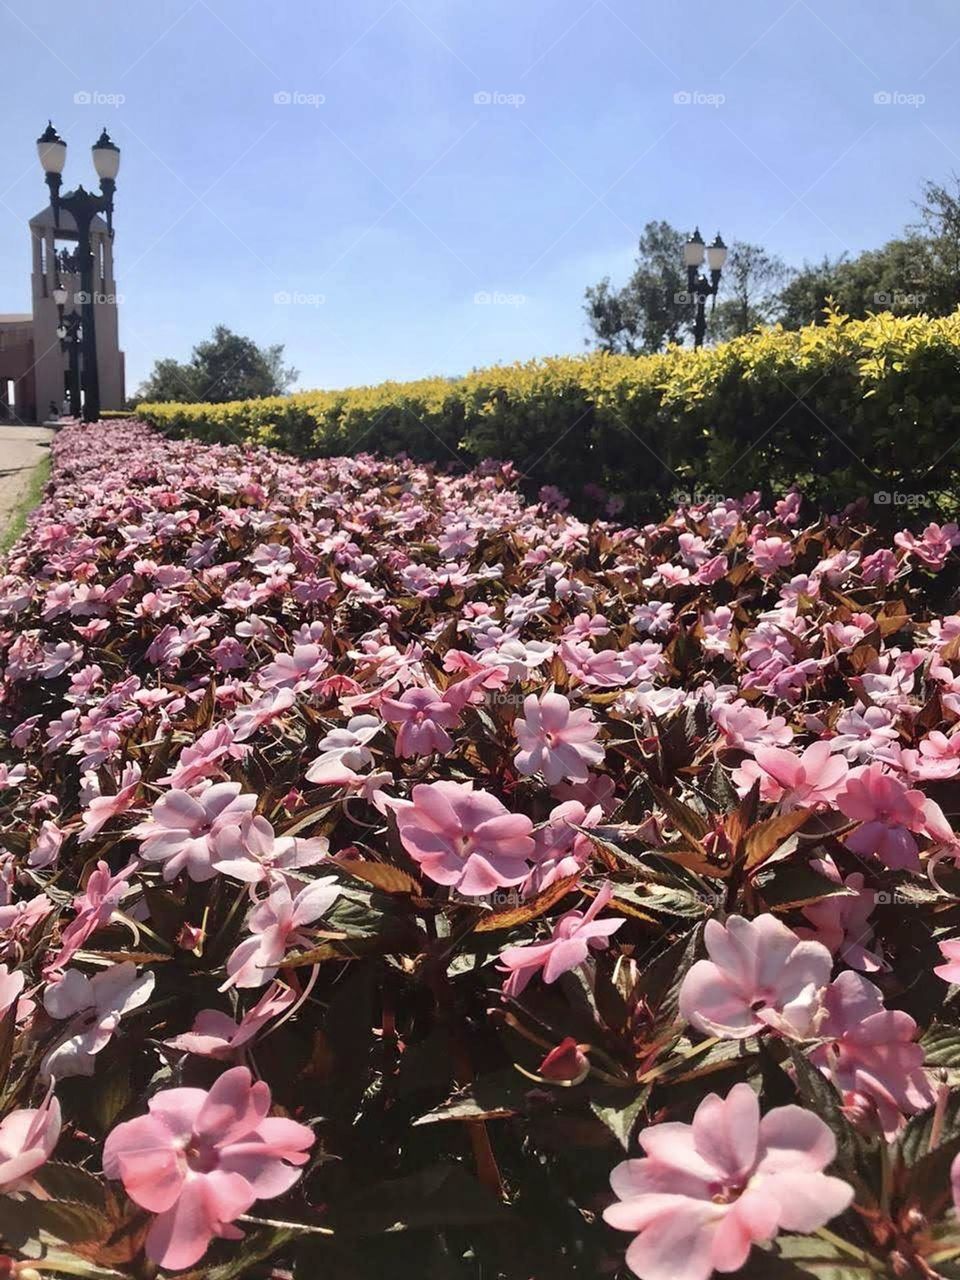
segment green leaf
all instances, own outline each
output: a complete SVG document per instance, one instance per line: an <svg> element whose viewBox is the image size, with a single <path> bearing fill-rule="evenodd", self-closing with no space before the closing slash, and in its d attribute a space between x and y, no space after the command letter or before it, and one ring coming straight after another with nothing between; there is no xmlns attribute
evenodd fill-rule
<svg viewBox="0 0 960 1280"><path fill-rule="evenodd" d="M819 901L825 898L837 896L851 896L852 891L822 875L809 866L795 862L784 862L756 876L754 883L770 910L781 912Z"/></svg>
<svg viewBox="0 0 960 1280"><path fill-rule="evenodd" d="M701 919L714 903L687 886L677 882L670 884L651 882L638 882L632 885L614 884L614 898L610 901L610 909L615 912L619 904L625 911L634 906L649 911L690 919Z"/></svg>
<svg viewBox="0 0 960 1280"><path fill-rule="evenodd" d="M48 1162L36 1173L36 1180L51 1199L93 1206L103 1211L106 1206L106 1185L98 1176L79 1166L60 1162Z"/></svg>
<svg viewBox="0 0 960 1280"><path fill-rule="evenodd" d="M527 1096L536 1085L511 1066L479 1078L471 1084L458 1090L445 1102L415 1120L413 1125L423 1125L449 1121L469 1121L508 1118L523 1111Z"/></svg>
<svg viewBox="0 0 960 1280"><path fill-rule="evenodd" d="M631 1137L651 1092L651 1086L645 1086L634 1091L596 1084L589 1086L591 1111L602 1121L625 1150L629 1150Z"/></svg>
<svg viewBox="0 0 960 1280"><path fill-rule="evenodd" d="M857 1245L844 1246L847 1242L836 1243L831 1231L826 1237L816 1234L808 1236L780 1235L772 1248L754 1248L746 1264L737 1274L737 1280L842 1280L867 1280L871 1277L889 1277L886 1262L868 1253Z"/></svg>
<svg viewBox="0 0 960 1280"><path fill-rule="evenodd" d="M227 1262L212 1267L208 1265L186 1272L177 1272L177 1280L239 1280L252 1274L256 1265L269 1259L290 1242L303 1238L303 1233L291 1228L264 1228L246 1235L244 1240L236 1246L236 1255Z"/></svg>
<svg viewBox="0 0 960 1280"><path fill-rule="evenodd" d="M862 1187L865 1194L871 1194L879 1174L879 1144L877 1139L869 1139L853 1127L841 1108L841 1098L834 1087L806 1057L802 1051L791 1046L790 1054L796 1086L802 1105L819 1115L829 1126L837 1142L837 1153L832 1169L837 1175L853 1182L859 1192Z"/></svg>
<svg viewBox="0 0 960 1280"><path fill-rule="evenodd" d="M921 1037L920 1042L924 1050L925 1066L938 1066L960 1069L960 1027L934 1022Z"/></svg>

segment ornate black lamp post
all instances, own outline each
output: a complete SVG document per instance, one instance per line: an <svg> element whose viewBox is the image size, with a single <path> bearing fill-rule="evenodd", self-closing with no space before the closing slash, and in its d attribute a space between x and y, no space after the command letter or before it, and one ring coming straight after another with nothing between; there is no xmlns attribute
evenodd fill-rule
<svg viewBox="0 0 960 1280"><path fill-rule="evenodd" d="M68 291L60 282L51 293L58 310L59 323L57 329L61 350L68 354L68 395L71 417L79 417L81 404L80 389L80 348L82 341L82 316L75 311L68 315L63 314L68 298Z"/></svg>
<svg viewBox="0 0 960 1280"><path fill-rule="evenodd" d="M82 371L84 397L83 418L86 422L96 421L100 414L99 377L96 347L93 260L90 231L94 216L103 213L112 235L113 201L121 153L104 130L92 148L93 161L100 183L101 195L85 191L82 185L62 195L60 191L67 145L48 121L48 127L37 141L37 150L50 192L55 224L59 228L61 208L70 213L74 219L78 240L76 259L80 280Z"/></svg>
<svg viewBox="0 0 960 1280"><path fill-rule="evenodd" d="M716 297L723 267L727 258L728 251L718 232L714 242L708 248L704 242L697 227L684 247L684 264L687 270L688 284L688 294L696 299L696 311L694 329L694 346L699 349L703 343L706 327L705 306L707 298ZM699 270L706 256L711 274L709 280Z"/></svg>

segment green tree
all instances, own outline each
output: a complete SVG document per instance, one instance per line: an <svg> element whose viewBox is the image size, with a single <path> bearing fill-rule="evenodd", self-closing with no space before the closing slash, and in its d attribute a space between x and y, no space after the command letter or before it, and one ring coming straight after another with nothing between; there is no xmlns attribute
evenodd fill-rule
<svg viewBox="0 0 960 1280"><path fill-rule="evenodd" d="M156 360L153 370L136 394L135 399L152 402L172 401L187 402L201 400L196 370L192 364L182 363L172 358Z"/></svg>
<svg viewBox="0 0 960 1280"><path fill-rule="evenodd" d="M671 342L682 342L692 329L693 307L686 299L686 277L681 255L687 236L663 220L647 222L639 241L636 264L630 279L619 289L612 287L609 278L586 290L585 310L593 333L593 341L601 350L629 354L641 354L659 351Z"/></svg>
<svg viewBox="0 0 960 1280"><path fill-rule="evenodd" d="M915 312L943 314L957 304L950 301L949 276L938 284L934 280L938 273L929 239L918 233L889 241L878 249L865 251L852 259L823 260L821 264L805 264L783 290L778 318L788 329L822 322L827 299L831 299L840 311L855 318L882 311L904 314Z"/></svg>
<svg viewBox="0 0 960 1280"><path fill-rule="evenodd" d="M225 325L217 325L210 339L195 345L189 363L183 364L171 358L157 360L151 374L138 392L137 399L143 401L201 401L217 403L243 399L254 399L286 393L298 375L297 370L283 364L283 344L261 348L252 339L236 334Z"/></svg>
<svg viewBox="0 0 960 1280"><path fill-rule="evenodd" d="M919 202L920 222L913 230L918 238L923 239L925 250L923 290L926 294L924 309L930 314L947 314L960 304L960 178L952 173L949 186L929 181L924 184Z"/></svg>
<svg viewBox="0 0 960 1280"><path fill-rule="evenodd" d="M781 294L792 272L778 256L770 254L760 246L738 241L732 244L723 270L718 301L709 325L711 335L721 340L748 333L758 326L774 322L780 310Z"/></svg>
<svg viewBox="0 0 960 1280"><path fill-rule="evenodd" d="M820 263L805 263L784 286L780 295L777 318L787 329L795 329L806 325L823 323L828 300L836 297L839 291L838 274L845 257L834 259L825 256Z"/></svg>

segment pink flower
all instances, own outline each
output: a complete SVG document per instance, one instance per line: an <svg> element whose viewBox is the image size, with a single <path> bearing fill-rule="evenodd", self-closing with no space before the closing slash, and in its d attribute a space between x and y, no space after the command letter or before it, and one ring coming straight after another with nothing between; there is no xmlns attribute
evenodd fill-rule
<svg viewBox="0 0 960 1280"><path fill-rule="evenodd" d="M824 1041L809 1053L810 1060L835 1084L847 1108L856 1114L867 1110L874 1113L888 1139L893 1137L903 1122L903 1117L923 1110L934 1102L934 1093L923 1071L924 1050L915 1040L918 1025L906 1012L885 1010L879 990L860 974L845 970L826 990L823 1001L825 1016L816 1034Z"/></svg>
<svg viewBox="0 0 960 1280"><path fill-rule="evenodd" d="M28 855L28 865L35 869L44 869L55 865L58 859L59 851L64 839L64 833L55 822L48 820L43 822L36 840Z"/></svg>
<svg viewBox="0 0 960 1280"><path fill-rule="evenodd" d="M947 940L938 943L945 963L934 968L933 972L947 982L955 984L960 983L960 940Z"/></svg>
<svg viewBox="0 0 960 1280"><path fill-rule="evenodd" d="M310 942L302 928L324 916L339 896L340 890L336 877L330 876L311 881L294 896L285 881L274 885L268 896L253 909L247 921L247 927L253 936L240 943L228 958L226 968L229 980L222 987L256 988L272 980L290 945Z"/></svg>
<svg viewBox="0 0 960 1280"><path fill-rule="evenodd" d="M847 762L841 757L832 755L829 742L818 740L798 755L791 751L775 747L756 747L753 760L746 760L732 775L740 795L748 793L756 779L760 779L760 798L766 801L777 803L783 813L802 807L829 806L834 802L848 772Z"/></svg>
<svg viewBox="0 0 960 1280"><path fill-rule="evenodd" d="M617 1229L638 1233L626 1252L626 1263L641 1280L708 1280L713 1271L736 1272L746 1261L753 1244L770 1241L782 1230L810 1233L847 1209L854 1191L845 1181L822 1173L836 1155L836 1142L825 1121L795 1105L774 1108L761 1119L758 1100L749 1085L739 1082L723 1099L711 1093L699 1104L692 1125L674 1122L647 1127L638 1138L647 1156L618 1164L611 1174L611 1185L619 1201L604 1211L604 1220Z"/></svg>
<svg viewBox="0 0 960 1280"><path fill-rule="evenodd" d="M252 1009L243 1015L239 1024L227 1014L218 1010L206 1009L199 1012L190 1031L164 1041L167 1045L193 1054L219 1059L238 1057L268 1023L291 1006L296 998L296 991L275 980Z"/></svg>
<svg viewBox="0 0 960 1280"><path fill-rule="evenodd" d="M221 826L212 838L211 864L216 871L252 885L265 881L277 872L291 871L315 864L326 856L329 848L329 842L324 836L310 839L287 836L277 836L272 826L263 816L246 813L239 823Z"/></svg>
<svg viewBox="0 0 960 1280"><path fill-rule="evenodd" d="M249 1071L240 1065L222 1074L209 1091L196 1088L176 1088L156 1093L148 1104L148 1114L118 1125L108 1136L104 1145L103 1166L106 1177L121 1180L128 1195L139 1206L156 1215L146 1239L146 1256L162 1267L180 1271L200 1260L213 1237L237 1239L244 1233L231 1224L259 1199L283 1195L297 1180L315 1138L309 1128L286 1118L269 1118L270 1090L264 1081L252 1083Z"/></svg>
<svg viewBox="0 0 960 1280"><path fill-rule="evenodd" d="M706 921L704 939L709 958L697 961L683 978L679 999L680 1016L704 1033L739 1040L769 1028L795 1039L808 1036L818 1008L822 990L830 980L833 962L830 952L818 942L800 940L795 933L769 913L751 920L732 915L724 925L715 919Z"/></svg>
<svg viewBox="0 0 960 1280"><path fill-rule="evenodd" d="M61 1109L51 1087L39 1109L15 1109L0 1121L0 1193L5 1194L12 1192L30 1190L32 1186L31 1175L47 1161L57 1145L61 1127Z"/></svg>
<svg viewBox="0 0 960 1280"><path fill-rule="evenodd" d="M829 856L811 861L811 868L838 884L852 891L850 896L838 895L827 897L801 908L812 929L798 928L798 936L822 943L834 956L838 956L853 969L869 972L885 967L882 958L867 948L874 940L873 930L868 921L874 909L877 894L872 890L865 888L864 876L858 871L841 880L840 872Z"/></svg>
<svg viewBox="0 0 960 1280"><path fill-rule="evenodd" d="M861 567L861 571L864 582L870 584L889 585L896 578L897 564L895 554L887 548L883 548L865 557Z"/></svg>
<svg viewBox="0 0 960 1280"><path fill-rule="evenodd" d="M305 692L319 683L330 664L330 655L317 644L295 645L293 654L279 653L274 661L263 668L259 674L259 684L264 689L291 689L297 692Z"/></svg>
<svg viewBox="0 0 960 1280"><path fill-rule="evenodd" d="M402 757L428 756L434 752L444 756L453 749L453 741L446 730L459 724L458 710L437 690L425 687L407 689L396 699L384 697L381 702L381 711L385 720L400 725L396 740L397 754Z"/></svg>
<svg viewBox="0 0 960 1280"><path fill-rule="evenodd" d="M789 542L777 536L764 539L757 539L753 544L751 557L758 570L764 577L771 576L779 569L792 563L794 558L794 552Z"/></svg>
<svg viewBox="0 0 960 1280"><path fill-rule="evenodd" d="M160 783L168 783L174 789L187 790L206 778L222 773L223 760L243 758L247 748L235 745L233 729L227 724L221 723L203 733L195 742L183 748L176 765L170 773L159 779Z"/></svg>
<svg viewBox="0 0 960 1280"><path fill-rule="evenodd" d="M601 822L603 814L600 805L595 805L589 810L578 800L568 800L551 809L548 821L535 831L535 864L521 891L523 897L535 896L557 881L579 871L589 860L593 847L589 839L577 827L593 827Z"/></svg>
<svg viewBox="0 0 960 1280"><path fill-rule="evenodd" d="M401 844L435 883L454 886L465 896L483 896L497 888L518 884L526 877L529 869L527 861L534 853L533 824L525 815L511 814L496 797L485 791L474 791L472 782L440 781L414 786L411 801L393 800L388 803L395 809Z"/></svg>
<svg viewBox="0 0 960 1280"><path fill-rule="evenodd" d="M44 976L48 978L55 972L63 968L89 937L110 920L127 889L129 880L138 865L135 859L114 876L106 862L101 860L90 874L83 892L77 895L72 904L76 914L74 918L62 931L60 952L44 966Z"/></svg>
<svg viewBox="0 0 960 1280"><path fill-rule="evenodd" d="M146 861L163 862L163 879L170 882L185 869L190 879L200 882L211 879L218 873L212 864L216 834L225 827L237 824L255 808L256 795L241 793L241 783L225 782L205 785L192 792L173 790L162 796L153 806L150 818L134 827L131 833L142 841L140 854Z"/></svg>
<svg viewBox="0 0 960 1280"><path fill-rule="evenodd" d="M952 832L941 809L918 790L910 790L901 779L888 772L879 763L853 769L835 798L837 805L846 816L859 821L861 825L845 839L845 845L860 856L876 856L892 869L919 870L918 845L913 833L927 833L948 841L952 839Z"/></svg>
<svg viewBox="0 0 960 1280"><path fill-rule="evenodd" d="M94 1058L111 1040L123 1016L144 1004L152 993L156 977L150 970L138 977L135 963L128 961L98 972L92 979L72 968L54 985L48 986L44 996L44 1007L50 1016L59 1020L69 1019L65 1036L46 1054L41 1063L41 1074L45 1077L91 1076L94 1072Z"/></svg>
<svg viewBox="0 0 960 1280"><path fill-rule="evenodd" d="M367 744L382 731L382 721L375 716L361 715L350 718L347 725L333 730L320 740L319 745L321 752L306 771L306 779L320 785L328 784L341 785L357 776L357 771L372 763L375 757Z"/></svg>
<svg viewBox="0 0 960 1280"><path fill-rule="evenodd" d="M960 543L960 531L956 523L948 523L942 527L932 522L924 530L920 540L908 531L898 532L894 537L895 544L916 557L928 568L934 571L942 569L951 550Z"/></svg>
<svg viewBox="0 0 960 1280"><path fill-rule="evenodd" d="M141 777L141 770L138 764L134 763L125 767L122 774L118 791L113 795L98 794L92 798L83 813L84 825L78 836L78 843L85 843L94 838L108 821L130 809L134 804Z"/></svg>
<svg viewBox="0 0 960 1280"><path fill-rule="evenodd" d="M783 716L768 717L762 707L750 705L740 698L730 703L715 703L711 709L711 717L723 736L723 741L717 745L752 751L761 746L786 747L792 740L793 735Z"/></svg>
<svg viewBox="0 0 960 1280"><path fill-rule="evenodd" d="M292 688L278 688L272 693L264 693L250 703L238 708L233 717L232 724L234 740L240 742L250 738L263 727L281 716L296 703L296 695Z"/></svg>
<svg viewBox="0 0 960 1280"><path fill-rule="evenodd" d="M22 970L11 971L5 964L0 964L0 1020L5 1018L10 1009L16 1004L18 1008L16 1018L17 1022L33 1008L33 1000L21 997L25 983L25 976Z"/></svg>
<svg viewBox="0 0 960 1280"><path fill-rule="evenodd" d="M602 764L605 750L595 741L600 730L589 707L584 707L571 711L569 699L555 692L548 692L539 699L533 693L524 700L524 718L515 720L514 727L521 750L515 757L516 768L524 775L541 774L550 787L562 781L583 782L589 778L589 766Z"/></svg>
<svg viewBox="0 0 960 1280"><path fill-rule="evenodd" d="M585 912L572 910L561 916L554 926L549 940L545 943L506 947L500 954L501 967L510 974L503 984L504 994L515 997L522 992L537 972L541 971L544 983L553 983L563 974L577 967L587 959L590 949L603 950L609 946L609 939L626 921L621 917L612 917L599 921L595 918L613 896L612 885L605 883Z"/></svg>

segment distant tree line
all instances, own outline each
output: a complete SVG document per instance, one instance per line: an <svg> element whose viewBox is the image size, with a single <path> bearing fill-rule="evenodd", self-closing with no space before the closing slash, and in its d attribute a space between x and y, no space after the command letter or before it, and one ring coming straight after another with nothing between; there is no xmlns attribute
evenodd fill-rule
<svg viewBox="0 0 960 1280"><path fill-rule="evenodd" d="M731 244L717 299L708 306L708 341L724 340L778 322L791 329L822 322L828 298L850 317L861 318L872 312L947 314L960 305L960 177L953 174L947 185L927 181L917 204L917 221L880 248L792 268L759 245L736 241ZM585 309L592 332L589 344L607 351L637 355L659 351L672 342L682 344L692 341L694 305L686 299L686 274L681 258L687 235L663 220L647 222L640 239L635 269L625 285L614 288L608 277L586 290Z"/></svg>

